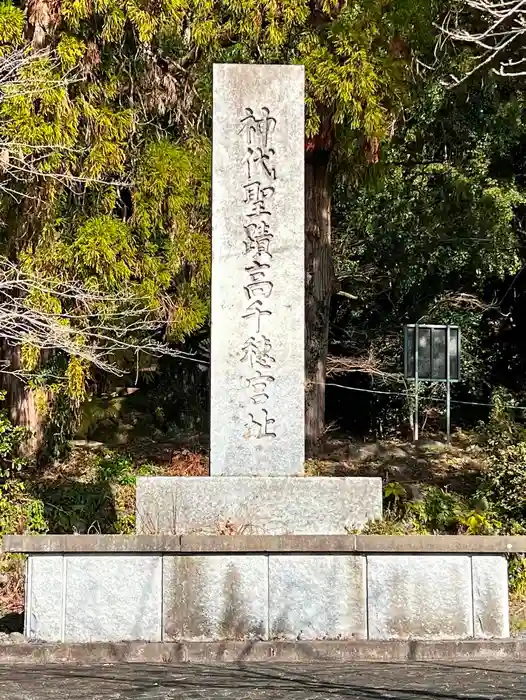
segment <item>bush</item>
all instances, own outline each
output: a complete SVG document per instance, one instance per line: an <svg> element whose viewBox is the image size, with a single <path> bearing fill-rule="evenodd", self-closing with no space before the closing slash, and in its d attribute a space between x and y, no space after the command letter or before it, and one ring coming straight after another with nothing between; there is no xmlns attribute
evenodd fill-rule
<svg viewBox="0 0 526 700"><path fill-rule="evenodd" d="M384 489L384 520L372 523L368 523L361 532L365 534L466 534L470 535L487 534L498 534L503 526L497 515L484 498L468 498L436 486L422 484L413 486L415 492L412 496L403 485L397 482L388 482Z"/></svg>
<svg viewBox="0 0 526 700"><path fill-rule="evenodd" d="M29 533L44 534L49 530L44 513L43 501L28 494L19 473L25 464L19 453L21 445L28 436L28 431L13 425L6 410L2 409L0 413L0 539L7 534L24 534ZM23 559L20 555L0 554L0 575L7 581L0 584L0 610L8 612L18 612L22 609L24 597L23 578ZM5 394L0 391L0 401L5 400Z"/></svg>
<svg viewBox="0 0 526 700"><path fill-rule="evenodd" d="M44 517L44 507L42 502L26 493L25 485L20 478L20 472L27 462L20 455L20 447L27 438L29 433L26 429L14 426L6 409L2 408L0 412L0 537L6 534L22 534L28 532L43 533L47 532L47 524ZM5 401L5 392L0 392L0 401Z"/></svg>
<svg viewBox="0 0 526 700"><path fill-rule="evenodd" d="M25 462L20 456L20 449L22 444L29 436L29 431L21 427L14 426L6 409L2 408L0 411L0 486L7 480L17 475L23 466ZM5 400L6 392L0 392L0 403Z"/></svg>
<svg viewBox="0 0 526 700"><path fill-rule="evenodd" d="M13 479L0 485L0 536L8 534L24 534L28 533L45 534L48 530L48 525L44 515L44 505L42 501L26 493L25 484L18 480Z"/></svg>
<svg viewBox="0 0 526 700"><path fill-rule="evenodd" d="M158 468L154 465L147 463L136 465L130 457L113 453L110 451L104 454L98 461L98 479L101 481L116 484L123 486L135 486L137 476L146 476L153 475L157 472Z"/></svg>
<svg viewBox="0 0 526 700"><path fill-rule="evenodd" d="M510 406L514 405L512 397L503 390L496 390L493 395L493 408L488 422L482 432L482 440L487 453L487 466L483 480L478 491L478 496L485 498L500 515L506 519L519 522L526 519L526 430L523 425L517 422Z"/></svg>
<svg viewBox="0 0 526 700"><path fill-rule="evenodd" d="M526 442L520 442L515 445L510 445L495 450L489 458L489 464L483 484L480 490L499 512L508 518L521 521L526 519Z"/></svg>

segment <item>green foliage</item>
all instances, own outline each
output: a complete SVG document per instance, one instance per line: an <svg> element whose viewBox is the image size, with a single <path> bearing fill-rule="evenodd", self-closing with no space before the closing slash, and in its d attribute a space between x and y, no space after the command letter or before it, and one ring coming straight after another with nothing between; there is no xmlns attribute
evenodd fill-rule
<svg viewBox="0 0 526 700"><path fill-rule="evenodd" d="M509 445L495 449L490 456L490 466L487 472L486 487L495 501L499 502L501 508L511 516L521 517L525 515L526 497L525 491L526 481L526 440L522 441L514 445Z"/></svg>
<svg viewBox="0 0 526 700"><path fill-rule="evenodd" d="M508 390L503 387L496 387L492 393L491 401L492 407L488 421L480 426L480 439L485 446L490 452L514 445L526 439L526 432L522 424L516 421L516 413L513 407L516 403L515 399Z"/></svg>
<svg viewBox="0 0 526 700"><path fill-rule="evenodd" d="M72 440L79 422L79 408L78 401L75 396L76 390L74 386L69 394L68 385L54 380L48 382L45 377L39 377L30 383L34 392L44 435L44 444L38 456L38 461L41 465L67 458L70 453ZM61 370L71 382L70 367L76 368L76 358L73 358L64 371L63 362L59 366Z"/></svg>
<svg viewBox="0 0 526 700"><path fill-rule="evenodd" d="M27 493L24 483L16 479L12 479L0 485L0 536L7 534L47 534L48 526L45 516L45 510L43 502Z"/></svg>
<svg viewBox="0 0 526 700"><path fill-rule="evenodd" d="M86 51L86 46L82 41L71 35L65 34L61 36L57 46L57 52L62 64L63 70L71 70L79 64Z"/></svg>
<svg viewBox="0 0 526 700"><path fill-rule="evenodd" d="M6 408L1 408L0 411L0 489L4 481L16 475L25 463L24 459L20 455L20 448L29 435L28 431L21 427L13 425ZM0 392L0 402L5 401L5 392Z"/></svg>
<svg viewBox="0 0 526 700"><path fill-rule="evenodd" d="M111 490L105 486L94 481L84 482L68 480L53 486L42 484L33 489L35 496L44 502L44 510L50 532L58 534L77 533L82 534L105 533L115 520L114 505Z"/></svg>
<svg viewBox="0 0 526 700"><path fill-rule="evenodd" d="M84 2L76 0L63 2L51 19L48 54L25 61L3 86L0 107L0 141L6 146L2 155L11 163L22 163L24 176L12 170L3 171L0 193L0 252L16 258L26 272L57 282L57 295L32 294L25 301L30 308L64 314L64 323L71 326L73 347L88 342L94 316L89 317L58 292L61 278L77 280L100 294L109 292L130 300L130 306L155 310L171 308L166 335L178 343L205 323L209 309L210 252L208 215L210 180L210 146L206 136L184 133L172 119L182 108L171 100L167 120L161 113L160 102L167 86L162 75L152 75L152 53L161 34L180 33L187 3L163 3L162 9L144 8L142 3ZM54 377L51 383L60 383L74 404L84 399L92 374L72 351L71 360L61 365L62 381ZM12 2L0 3L0 32L4 46L16 47L24 32L24 15ZM40 373L40 383L49 383L46 360L28 341L23 350L23 366L27 370ZM126 372L134 360L121 351L114 359ZM26 21L35 21L29 8ZM25 199L23 216L18 203ZM134 318L123 316L123 326ZM14 201L8 192L20 194ZM101 301L101 315L107 309Z"/></svg>
<svg viewBox="0 0 526 700"><path fill-rule="evenodd" d="M132 535L135 534L136 517L134 512L129 512L118 516L112 531L110 534Z"/></svg>
<svg viewBox="0 0 526 700"><path fill-rule="evenodd" d="M383 0L361 0L357 2L326 0L314 9L308 0L288 0L278 3L271 0L223 0L213 3L188 0L179 4L180 14L162 34L162 45L182 52L195 45L199 50L195 73L197 93L209 102L210 79L207 74L213 62L230 62L301 63L305 65L307 84L307 135L312 138L327 128L327 118L338 128L342 136L335 144L343 152L356 151L361 133L371 136L382 136L387 130L390 109L399 101L408 77L408 63L394 47L397 41L402 47L410 40L414 48L425 40L424 34L431 30L431 22L424 28L425 20L432 17L434 4L428 1L399 3L397 8Z"/></svg>
<svg viewBox="0 0 526 700"><path fill-rule="evenodd" d="M157 473L157 466L147 463L136 463L130 457L109 451L92 457L86 463L86 470L82 478L68 478L64 480L53 481L45 480L32 486L33 497L43 504L44 512L49 530L54 533L91 533L95 532L109 534L114 533L131 534L134 528L135 484L137 476L145 476Z"/></svg>
<svg viewBox="0 0 526 700"><path fill-rule="evenodd" d="M488 452L488 464L479 493L496 505L495 507L506 519L526 522L526 430L523 425L517 422L509 407L513 405L513 400L507 391L500 389L493 392L493 408L488 422L482 434L482 438Z"/></svg>
<svg viewBox="0 0 526 700"><path fill-rule="evenodd" d="M98 460L97 477L100 482L107 482L124 486L135 486L137 476L147 476L155 474L157 470L155 466L147 463L136 466L131 458L129 457L108 452Z"/></svg>
<svg viewBox="0 0 526 700"><path fill-rule="evenodd" d="M109 289L118 289L119 283L127 283L137 272L137 262L134 256L135 251L131 245L129 228L126 223L109 216L103 216L90 219L78 229L76 238L71 247L71 253L72 263L79 272L81 277L97 287L97 280L103 280L103 284Z"/></svg>
<svg viewBox="0 0 526 700"><path fill-rule="evenodd" d="M386 500L393 499L395 503L398 503L401 498L407 497L407 493L403 485L398 482L391 481L386 484L384 488L384 497Z"/></svg>
<svg viewBox="0 0 526 700"><path fill-rule="evenodd" d="M464 292L480 294L487 280L516 273L520 265L514 222L516 209L526 201L525 196L512 179L494 177L495 161L514 148L518 139L526 136L526 123L517 122L514 114L509 114L496 86L490 85L469 99L432 84L411 109L407 125L384 152L377 178L356 191L341 190L337 199L339 271L360 301L370 320L381 300L374 285L368 284L359 271L374 266L382 276L389 275L389 294L394 304L390 313L401 320L409 311L424 323L430 318L445 319L444 309L435 307L440 297L457 289L460 280Z"/></svg>
<svg viewBox="0 0 526 700"><path fill-rule="evenodd" d="M0 57L9 53L13 48L17 48L22 44L23 38L24 16L23 10L15 6L7 0L3 0L0 4Z"/></svg>
<svg viewBox="0 0 526 700"><path fill-rule="evenodd" d="M524 354L516 346L524 331L516 325L523 316L520 299L522 284L515 277L523 267L522 220L526 197L522 152L526 143L525 96L522 89L506 89L489 77L483 84L454 91L445 89L434 76L421 84L417 98L407 109L392 140L381 149L378 163L367 171L365 181L342 174L337 178L334 199L334 245L336 270L343 295L335 302L331 333L332 352L358 358L371 356L381 371L358 385L365 387L389 382L394 391L408 390L399 381L402 359L401 326L405 323L452 323L462 326L462 385L453 388L453 399L487 402L495 382L520 385L524 373L516 360ZM408 408L398 397L357 397L356 421L370 413L374 418L363 430L398 430L402 421L407 422ZM453 423L482 415L467 407L457 408ZM422 413L430 395L444 399L440 387L423 387ZM505 309L498 308L504 299L509 306ZM513 294L518 301L514 310ZM510 311L509 319L501 311Z"/></svg>
<svg viewBox="0 0 526 700"><path fill-rule="evenodd" d="M307 69L307 136L341 155L358 156L365 138L383 138L410 87L409 52L425 45L435 0L403 0L394 6L384 0L325 0L315 6L308 0L206 0L162 0L154 6L137 0L63 0L49 17L48 54L22 67L17 77L32 89L22 92L15 86L6 86L0 106L0 141L26 165L22 179L4 173L6 182L26 203L21 217L18 203L0 190L0 251L19 259L25 270L57 280L66 275L98 291L134 296L138 308L170 309L164 337L177 344L205 326L209 312L210 251L209 225L211 105L211 71L213 62L303 63ZM24 350L24 366L39 374L41 385L60 384L74 406L84 400L86 392L96 390L99 377L72 352L72 358L61 365L60 379L49 370L50 359L40 356L29 339ZM73 350L89 340L92 321L56 293L44 300L35 295L27 301L36 308L51 304L72 328ZM5 40L14 46L24 34L23 16L13 2L3 2L0 11L0 32L4 26ZM124 372L133 368L135 358L122 351L115 357ZM28 7L26 23L38 22Z"/></svg>
<svg viewBox="0 0 526 700"><path fill-rule="evenodd" d="M509 584L511 593L522 599L526 596L526 558L519 556L511 556L509 559L508 570Z"/></svg>
<svg viewBox="0 0 526 700"><path fill-rule="evenodd" d="M0 537L6 534L47 533L47 525L44 515L44 506L41 500L35 499L27 493L24 482L20 479L19 474L25 462L19 455L21 445L28 436L27 431L12 424L6 409L0 409ZM1 394L1 400L4 400L4 394Z"/></svg>
<svg viewBox="0 0 526 700"><path fill-rule="evenodd" d="M383 521L369 523L362 532L366 534L464 534L468 535L499 534L504 531L504 527L496 512L483 497L475 496L470 498L433 485L418 484L417 497L412 497L403 484L396 482L388 482L384 489L384 506L385 516Z"/></svg>

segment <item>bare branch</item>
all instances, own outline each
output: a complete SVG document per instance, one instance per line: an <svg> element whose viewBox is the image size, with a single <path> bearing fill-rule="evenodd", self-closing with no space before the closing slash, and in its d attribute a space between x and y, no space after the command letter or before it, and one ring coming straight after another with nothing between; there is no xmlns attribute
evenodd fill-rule
<svg viewBox="0 0 526 700"><path fill-rule="evenodd" d="M375 355L374 351L371 347L367 354L357 357L334 356L330 355L327 359L327 368L326 372L328 377L352 373L362 373L387 379L400 379L401 375L387 371L383 369L384 364L380 358Z"/></svg>
<svg viewBox="0 0 526 700"><path fill-rule="evenodd" d="M464 0L456 12L449 12L442 24L437 25L442 37L450 41L471 45L480 50L476 56L473 68L460 77L450 76L449 86L457 85L463 82L486 66L490 66L493 73L506 77L515 77L525 75L526 70L516 70L517 66L526 63L525 51L526 47L526 0ZM477 32L472 29L473 15L477 20L477 24L481 24L484 28ZM513 57L508 55L513 51Z"/></svg>
<svg viewBox="0 0 526 700"><path fill-rule="evenodd" d="M109 184L116 186L128 186L130 181L118 181L114 178L108 179L76 175L65 167L60 170L51 167L52 159L59 155L63 156L61 160L65 162L66 156L81 156L88 153L87 149L76 148L60 143L23 143L17 140L0 139L0 193L4 193L19 201L26 197L33 198L27 191L27 184L36 179L54 180L69 188L78 183ZM59 59L50 49L35 51L27 47L0 56L0 105L9 100L22 96L37 98L49 91L58 88L64 88L83 79L78 68L62 73ZM42 75L36 70L34 76L26 70L44 59L47 63L51 72L44 71Z"/></svg>
<svg viewBox="0 0 526 700"><path fill-rule="evenodd" d="M41 351L58 351L81 359L103 371L119 376L125 373L117 361L123 352L132 355L141 353L157 357L168 355L206 364L208 360L172 348L164 339L164 332L169 318L170 304L167 299L155 308L147 305L146 300L136 296L131 288L114 296L89 289L79 281L74 279L65 281L45 280L24 272L7 259L0 257L0 339L12 346L28 346ZM29 374L23 370L14 370L4 365L0 370L23 376Z"/></svg>
<svg viewBox="0 0 526 700"><path fill-rule="evenodd" d="M498 304L485 302L474 295L462 292L450 292L440 297L429 310L426 315L428 317L432 315L434 311L440 307L447 307L451 309L460 309L473 311L477 311L481 313L485 313L491 310L498 311L500 313Z"/></svg>

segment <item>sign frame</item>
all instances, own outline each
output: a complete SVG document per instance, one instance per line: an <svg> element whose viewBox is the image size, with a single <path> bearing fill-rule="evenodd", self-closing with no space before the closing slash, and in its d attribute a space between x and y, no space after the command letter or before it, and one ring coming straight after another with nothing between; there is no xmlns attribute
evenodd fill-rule
<svg viewBox="0 0 526 700"><path fill-rule="evenodd" d="M415 398L413 434L415 443L419 438L419 394L418 390L419 382L441 382L446 384L446 424L447 442L450 443L451 433L451 383L460 381L461 375L461 326L448 324L417 324L405 324L403 328L404 332L404 379L415 382ZM445 377L433 377L433 352L434 346L432 333L437 330L445 331L445 340L444 355ZM429 376L419 376L419 342L421 330L429 331ZM452 330L456 331L456 375L451 377L451 357L450 352L452 339L451 334ZM413 364L414 370L411 374L409 370L411 355L409 345L409 330L413 330Z"/></svg>

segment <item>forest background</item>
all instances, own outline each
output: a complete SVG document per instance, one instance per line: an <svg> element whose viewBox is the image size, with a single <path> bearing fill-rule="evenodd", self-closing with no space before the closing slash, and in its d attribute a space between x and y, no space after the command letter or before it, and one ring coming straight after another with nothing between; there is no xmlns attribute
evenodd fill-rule
<svg viewBox="0 0 526 700"><path fill-rule="evenodd" d="M0 532L129 532L133 530L133 488L138 473L206 474L208 431L210 252L211 65L215 62L303 63L307 77L306 188L307 353L306 416L309 474L379 474L385 479L386 521L370 530L414 532L523 532L526 521L526 272L526 95L521 70L523 9L498 22L509 40L502 51L491 50L495 0L142 0L0 0L0 331L4 409L0 416ZM453 389L453 445L443 445L444 398L442 385L427 385L421 399L424 442L411 444L411 388L401 374L404 323L457 323L462 329L462 381ZM20 560L4 557L0 577L0 608L17 614L21 604ZM526 588L524 564L518 558L510 570L518 598Z"/></svg>

